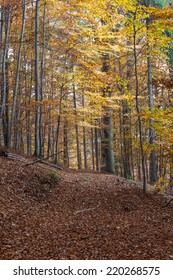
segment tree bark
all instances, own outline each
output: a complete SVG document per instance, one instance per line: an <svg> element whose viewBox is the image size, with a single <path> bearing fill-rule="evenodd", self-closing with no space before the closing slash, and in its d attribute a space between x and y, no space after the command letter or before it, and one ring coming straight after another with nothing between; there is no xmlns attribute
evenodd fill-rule
<svg viewBox="0 0 173 280"><path fill-rule="evenodd" d="M134 58L135 76L135 86L136 94L135 98L136 102L136 109L138 117L138 121L139 137L140 146L141 154L142 171L143 179L143 192L146 192L146 177L145 164L145 160L143 144L142 135L142 125L140 113L139 104L139 84L138 73L137 56L136 41L136 37L137 33L135 24L136 16L136 15L137 10L134 14L134 22L133 26L134 30L133 39L133 44Z"/></svg>
<svg viewBox="0 0 173 280"><path fill-rule="evenodd" d="M22 26L20 38L19 48L17 62L17 66L15 78L15 85L13 91L13 100L11 112L11 117L9 127L9 140L8 147L10 150L11 146L12 132L12 127L14 124L15 115L16 111L16 107L17 97L19 81L20 69L21 63L21 59L23 44L24 33L25 29L26 15L26 0L23 0L23 9L22 22Z"/></svg>
<svg viewBox="0 0 173 280"><path fill-rule="evenodd" d="M95 164L94 149L94 132L92 127L91 130L91 150L92 156L91 154L92 158L92 169L95 170Z"/></svg>
<svg viewBox="0 0 173 280"><path fill-rule="evenodd" d="M69 156L68 141L68 129L67 122L65 119L64 128L64 165L65 167L69 167Z"/></svg>
<svg viewBox="0 0 173 280"><path fill-rule="evenodd" d="M80 170L82 167L81 154L80 147L79 134L79 130L77 122L78 121L77 118L77 113L76 108L77 110L76 99L76 91L74 83L73 86L73 101L74 109L75 119L75 123L76 139L76 143L77 153L77 157L78 169Z"/></svg>
<svg viewBox="0 0 173 280"><path fill-rule="evenodd" d="M86 139L86 130L84 126L83 127L83 148L84 162L84 167L86 170L88 166L87 165L87 154ZM82 103L83 109L85 106L85 98L83 94L82 96ZM83 120L84 122L84 119Z"/></svg>
<svg viewBox="0 0 173 280"><path fill-rule="evenodd" d="M40 92L40 101L42 101L44 100L44 96L45 80L45 54L46 36L45 28L46 16L46 2L44 2L43 16L43 20L42 37L42 45L41 62L41 75ZM40 105L40 121L39 119L40 124L40 128L39 132L40 136L40 155L44 154L44 140L43 138L44 134L44 130L42 124L42 116L44 112L43 113L43 109Z"/></svg>
<svg viewBox="0 0 173 280"><path fill-rule="evenodd" d="M155 132L153 127L154 121L151 117L150 119L149 124L149 144L150 144L152 149L150 155L150 167L149 165L150 171L150 183L153 184L157 181L157 154L155 149L153 148L154 144ZM152 66L151 49L148 43L148 55L147 59L148 77L148 91L149 105L149 109L151 112L154 106L153 97L152 72ZM147 32L147 34L149 29L150 23L150 19L148 18L146 20Z"/></svg>
<svg viewBox="0 0 173 280"><path fill-rule="evenodd" d="M40 0L36 0L35 13L35 95L36 107L35 126L35 153L34 151L35 156L40 156L41 154L41 143L40 134L41 136L40 129L40 112L41 114L40 104L39 104L41 100L40 89L39 81L40 77L39 72L39 8Z"/></svg>
<svg viewBox="0 0 173 280"><path fill-rule="evenodd" d="M98 137L98 129L99 128L95 127L95 133L94 137L95 147L95 152L96 166L96 170L99 171L100 170L99 161L99 152Z"/></svg>
<svg viewBox="0 0 173 280"><path fill-rule="evenodd" d="M0 6L0 45L3 46L4 27L4 8L1 4ZM0 147L4 145L3 131L3 127L2 118L0 117ZM1 74L0 79L0 104L2 107L3 93L3 78ZM3 59L3 55L2 46L0 49L0 72L3 73L3 62L2 64ZM0 112L0 116L1 116L1 110Z"/></svg>
<svg viewBox="0 0 173 280"><path fill-rule="evenodd" d="M9 45L8 47L9 41L10 26L11 18L11 5L9 4L9 5L4 7L3 9L3 13L0 15L3 17L1 25L1 40L3 37L3 32L5 32L5 35L4 42L2 42L3 46L3 55L1 52L2 70L2 84L1 88L0 113L0 117L1 125L3 132L3 144L8 147L8 98L8 64L7 60L8 56L8 51Z"/></svg>
<svg viewBox="0 0 173 280"><path fill-rule="evenodd" d="M113 110L111 109L105 108L105 114L103 118L104 129L103 130L104 135L103 146L104 151L102 151L105 157L105 171L112 173L115 173L115 163L114 158L113 139L112 122L112 118ZM109 56L108 54L104 54L103 56L103 60L102 71L106 73L109 71ZM107 96L107 97L111 97L112 94L109 88L105 88L103 94Z"/></svg>

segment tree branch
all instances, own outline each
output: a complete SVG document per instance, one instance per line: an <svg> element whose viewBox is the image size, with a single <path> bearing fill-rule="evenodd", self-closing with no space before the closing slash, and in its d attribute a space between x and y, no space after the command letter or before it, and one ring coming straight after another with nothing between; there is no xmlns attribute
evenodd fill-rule
<svg viewBox="0 0 173 280"><path fill-rule="evenodd" d="M46 160L53 156L57 155L65 151L63 151L63 150L57 153L53 154L52 154L44 158L40 159L38 159L30 163L27 163L25 166L33 165L40 162L41 163L47 164L54 167L59 169L62 170L64 169L61 167L56 166L58 165L48 163L43 161Z"/></svg>

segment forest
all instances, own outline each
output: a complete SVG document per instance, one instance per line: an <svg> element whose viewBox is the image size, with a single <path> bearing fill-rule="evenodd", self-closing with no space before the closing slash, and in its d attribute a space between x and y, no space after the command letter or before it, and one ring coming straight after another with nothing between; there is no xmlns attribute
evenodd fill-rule
<svg viewBox="0 0 173 280"><path fill-rule="evenodd" d="M8 260L173 260L173 87L173 0L4 0L0 0L0 186L1 190L0 201L0 259Z"/></svg>
<svg viewBox="0 0 173 280"><path fill-rule="evenodd" d="M81 170L101 171L142 182L144 192L148 183L156 185L160 188L167 186L172 186L173 176L173 98L173 5L170 0L101 0L97 1L89 0L65 0L61 1L49 0L0 0L0 142L1 150L6 149L10 152L41 158L47 157L52 163L65 167Z"/></svg>

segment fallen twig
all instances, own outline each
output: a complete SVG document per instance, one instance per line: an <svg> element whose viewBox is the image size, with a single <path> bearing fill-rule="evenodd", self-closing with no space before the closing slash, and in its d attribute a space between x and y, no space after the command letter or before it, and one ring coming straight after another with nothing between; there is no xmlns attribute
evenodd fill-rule
<svg viewBox="0 0 173 280"><path fill-rule="evenodd" d="M32 162L26 164L26 166L33 165L40 162L43 163L45 163L43 161L47 159L49 159L49 158L61 153L61 152L65 152L64 151L60 151L60 152L53 154L51 154L51 155L44 158L38 159ZM61 170L63 170L63 168L58 168ZM56 165L55 165L56 167L58 166Z"/></svg>
<svg viewBox="0 0 173 280"><path fill-rule="evenodd" d="M64 168L54 164L47 162L46 162L42 160L40 161L39 162L52 167L56 168L60 170L63 170Z"/></svg>
<svg viewBox="0 0 173 280"><path fill-rule="evenodd" d="M173 198L172 198L167 202L166 202L164 206L166 207L170 205L170 204L173 200Z"/></svg>
<svg viewBox="0 0 173 280"><path fill-rule="evenodd" d="M90 208L79 210L73 213L76 214L89 211L95 210L97 207L93 208Z"/></svg>
<svg viewBox="0 0 173 280"><path fill-rule="evenodd" d="M67 183L73 184L80 183L78 180L72 181L63 180Z"/></svg>

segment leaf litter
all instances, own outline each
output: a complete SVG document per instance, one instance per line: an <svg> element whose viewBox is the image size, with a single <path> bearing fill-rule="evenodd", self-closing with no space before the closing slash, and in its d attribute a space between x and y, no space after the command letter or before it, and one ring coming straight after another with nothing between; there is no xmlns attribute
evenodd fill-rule
<svg viewBox="0 0 173 280"><path fill-rule="evenodd" d="M7 158L0 158L0 185L1 189L0 204L0 259L57 259L61 260L65 259L69 260L80 259L84 260L89 259L163 259L173 259L173 206L164 207L164 199L162 195L156 195L151 192L144 194L138 184L128 180L112 175L95 172L80 172L72 170L57 171L53 167L46 170L41 168L41 163L37 166L26 166L26 162L11 160Z"/></svg>

